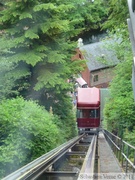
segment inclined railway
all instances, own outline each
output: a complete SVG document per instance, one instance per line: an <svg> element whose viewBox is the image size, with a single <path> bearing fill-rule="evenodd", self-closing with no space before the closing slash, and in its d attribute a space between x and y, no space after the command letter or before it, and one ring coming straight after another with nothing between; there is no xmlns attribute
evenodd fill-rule
<svg viewBox="0 0 135 180"><path fill-rule="evenodd" d="M21 168L4 178L1 180L43 180L41 179L48 180L78 180L82 179L82 177L88 173L92 176L94 176L95 168L96 156L97 139L97 135L91 135L83 134L76 137L56 148L40 157L32 162Z"/></svg>
<svg viewBox="0 0 135 180"><path fill-rule="evenodd" d="M1 180L83 180L97 180L101 179L105 180L108 179L112 180L117 179L117 180L121 179L124 180L135 179L135 147L130 145L120 138L106 130L101 130L98 136L96 134L94 135L83 134L76 137L54 149L38 158L37 159L5 177Z"/></svg>

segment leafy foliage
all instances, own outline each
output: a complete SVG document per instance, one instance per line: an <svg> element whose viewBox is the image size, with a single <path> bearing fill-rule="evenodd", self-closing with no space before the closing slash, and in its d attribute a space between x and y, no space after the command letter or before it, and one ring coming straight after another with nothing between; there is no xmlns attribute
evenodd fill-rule
<svg viewBox="0 0 135 180"><path fill-rule="evenodd" d="M36 91L42 89L43 87L50 88L57 86L59 81L59 90L67 87L70 88L66 84L66 80L71 76L79 72L80 71L79 66L74 66L71 58L73 54L77 44L70 40L75 37L83 31L87 31L91 29L96 29L100 28L100 23L106 15L105 5L103 1L98 0L93 3L86 1L79 0L71 1L55 1L48 1L46 2L37 0L23 1L19 0L17 1L7 1L5 9L1 13L1 27L4 31L2 40L0 44L1 48L2 56L0 56L0 60L2 61L6 58L8 62L12 62L14 65L10 72L10 76L13 81L12 87L18 87L18 79L22 78L29 80L31 79L30 84ZM12 73L18 68L18 64L22 61L27 64L26 68L20 71L20 75L16 79L12 78ZM33 67L36 67L36 73L35 70ZM34 86L33 84L31 81L34 81ZM16 88L20 92L20 91Z"/></svg>
<svg viewBox="0 0 135 180"><path fill-rule="evenodd" d="M65 124L69 132L65 136L69 138L76 134L76 130L70 129L70 124L73 124L73 127L76 127L74 113L72 109L72 103L69 96L63 97L63 102L57 98L64 93L66 94L72 89L72 85L66 82L73 74L77 74L83 68L80 68L82 63L84 64L84 61L71 61L71 57L75 52L76 44L78 43L72 41L71 38L79 34L82 29L79 24L83 22L84 20L78 12L78 18L73 17L76 13L76 2L81 3L78 0L72 1L51 1L27 0L23 1L19 0L15 1L10 1L6 0L5 7L0 13L0 28L2 31L0 45L1 48L0 53L0 65L4 66L1 72L2 75L0 79L1 85L0 91L1 95L1 99L15 97L20 94L29 99L34 99L38 100L38 103L46 105L48 112L51 106L52 107L56 106L56 101L66 105L61 108L65 109L67 119ZM55 111L62 119L66 116L60 116L60 114ZM71 110L66 111L69 107Z"/></svg>
<svg viewBox="0 0 135 180"><path fill-rule="evenodd" d="M45 153L62 143L64 139L62 135L62 129L58 126L65 128L61 123L58 117L52 114L50 114L42 107L32 101L24 101L23 98L15 98L17 99L6 100L2 101L0 105L0 127L1 125L0 134L0 140L1 138L0 147L0 172L1 176L10 173L15 170L29 162Z"/></svg>
<svg viewBox="0 0 135 180"><path fill-rule="evenodd" d="M62 0L55 1L31 0L15 0L11 1L7 0L5 3L5 8L0 13L0 28L2 31L0 45L1 49L0 56L0 64L5 62L5 67L2 71L1 82L2 85L0 90L1 94L1 99L9 97L15 97L21 94L27 99L37 99L39 104L43 104L48 110L52 107L54 112L59 115L64 124L67 128L67 138L71 137L76 134L76 130L73 129L76 127L75 120L75 115L73 111L71 99L68 92L72 91L73 84L67 82L68 79L77 74L83 69L83 64L86 62L77 60L71 61L72 56L74 55L77 44L76 42L78 35L85 31L92 29L100 29L102 21L106 15L106 11L104 1L97 0L93 3L86 0L85 1L79 0L70 1Z"/></svg>
<svg viewBox="0 0 135 180"><path fill-rule="evenodd" d="M123 0L118 1L116 0L109 0L106 2L108 14L107 22L106 20L105 23L104 22L102 27L105 29L108 29L113 31L114 33L119 27L120 29L121 30L122 30L121 27L122 24L127 24L127 19L129 16L128 8L127 3L127 1Z"/></svg>
<svg viewBox="0 0 135 180"><path fill-rule="evenodd" d="M130 131L126 130L125 135L124 137L125 141L130 142L130 144L134 146L135 144L135 138L134 137L135 133L135 129L132 130L134 131ZM134 152L132 152L133 158L134 156ZM130 151L130 153L131 153L131 152Z"/></svg>
<svg viewBox="0 0 135 180"><path fill-rule="evenodd" d="M71 139L73 137L77 135L76 118L76 111L77 110L73 109L73 105L72 101L73 101L72 97L68 98L67 99L68 95L63 92L61 97L61 94L57 95L58 102L56 103L54 103L53 107L54 113L58 115L61 120L62 123L64 127L66 127L64 131L65 133L64 132L64 137L67 139Z"/></svg>
<svg viewBox="0 0 135 180"><path fill-rule="evenodd" d="M116 23L114 25L114 21L116 17L113 17L111 21L109 18L104 27L108 27L112 30L111 33L111 37L116 40L116 41L115 45L111 48L113 48L120 62L116 67L115 70L115 76L110 84L111 95L111 99L110 100L105 108L105 120L107 123L107 127L109 130L114 132L118 134L119 136L124 137L125 135L126 130L131 131L133 130L135 125L134 121L135 117L135 105L133 97L132 80L131 82L132 74L132 56L131 45L129 40L129 36L127 26L122 18L126 18L127 14L124 15L126 16L122 16L122 13L127 11L126 7L126 5L121 14L117 17L118 19ZM115 7L114 11L111 12L111 15L117 11L117 12L121 11L119 10L120 9ZM110 1L113 6L111 8L115 6L117 5L112 3L114 1ZM124 1L120 1L116 3L125 3Z"/></svg>
<svg viewBox="0 0 135 180"><path fill-rule="evenodd" d="M111 98L106 107L105 108L105 115L107 122L107 128L112 131L116 132L116 130L121 137L125 129L127 129L132 130L135 124L134 125L135 114L134 112L135 106L133 98L133 93L131 77L132 73L132 54L130 45L129 41L125 38L126 39L122 39L121 43L116 44L115 49L116 53L120 60L120 63L116 66L115 71L115 76L112 81L110 85L111 93Z"/></svg>
<svg viewBox="0 0 135 180"><path fill-rule="evenodd" d="M112 48L120 61L120 63L116 66L115 71L115 76L110 84L111 96L110 100L107 104L104 111L105 115L105 123L107 123L107 128L111 131L117 134L121 137L125 137L130 143L130 134L128 137L126 131L131 132L131 136L133 136L135 123L134 124L135 114L135 105L133 97L133 92L131 79L132 77L132 64L133 60L132 56L131 45L129 41L129 35L127 25L127 19L129 16L127 1L123 0L119 1L115 0L109 0L107 3L108 17L107 21L102 25L103 29L108 29L109 33L109 37L113 38L116 42L114 46Z"/></svg>

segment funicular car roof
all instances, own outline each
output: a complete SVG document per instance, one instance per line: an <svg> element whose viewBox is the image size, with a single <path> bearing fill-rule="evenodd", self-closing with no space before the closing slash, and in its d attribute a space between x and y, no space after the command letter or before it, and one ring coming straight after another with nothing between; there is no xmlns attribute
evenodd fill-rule
<svg viewBox="0 0 135 180"><path fill-rule="evenodd" d="M82 108L80 107L86 108L99 107L100 105L100 92L98 91L101 91L97 88L95 87L91 87L93 88L78 88L77 104L77 108Z"/></svg>

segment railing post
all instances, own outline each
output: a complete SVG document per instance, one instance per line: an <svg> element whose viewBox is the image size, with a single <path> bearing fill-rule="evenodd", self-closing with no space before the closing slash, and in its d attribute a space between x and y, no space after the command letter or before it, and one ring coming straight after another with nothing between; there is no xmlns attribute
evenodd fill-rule
<svg viewBox="0 0 135 180"><path fill-rule="evenodd" d="M114 153L114 147L112 141L113 143L113 137L111 133L110 136L111 141L110 142L111 148L113 151Z"/></svg>
<svg viewBox="0 0 135 180"><path fill-rule="evenodd" d="M127 147L127 153L126 166L126 174L128 171L128 159L127 161L129 154L129 149L130 151L128 144Z"/></svg>
<svg viewBox="0 0 135 180"><path fill-rule="evenodd" d="M116 157L119 158L119 150L120 149L116 148ZM115 142L118 148L119 146L119 138L118 140L115 136L116 141L115 139Z"/></svg>
<svg viewBox="0 0 135 180"><path fill-rule="evenodd" d="M124 148L124 144L121 138L122 145L122 149L121 153L122 155L122 163L121 161L122 164L122 168L123 166L123 158Z"/></svg>
<svg viewBox="0 0 135 180"><path fill-rule="evenodd" d="M118 158L120 162L122 158L121 159L122 155L122 137L119 141L119 145L120 151L119 149Z"/></svg>
<svg viewBox="0 0 135 180"><path fill-rule="evenodd" d="M135 166L135 149L134 152L134 161L133 165ZM133 176L135 172L134 166L133 169Z"/></svg>

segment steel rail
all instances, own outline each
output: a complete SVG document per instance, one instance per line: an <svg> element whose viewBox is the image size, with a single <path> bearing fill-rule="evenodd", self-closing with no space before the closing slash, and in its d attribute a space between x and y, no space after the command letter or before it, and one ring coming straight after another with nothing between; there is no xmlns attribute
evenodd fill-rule
<svg viewBox="0 0 135 180"><path fill-rule="evenodd" d="M82 136L78 136L63 144L49 152L36 159L30 163L26 165L14 172L10 174L1 180L31 180L29 179L33 180L40 176L43 172L47 169L58 159L63 155L78 142L86 135L84 134L80 135Z"/></svg>
<svg viewBox="0 0 135 180"><path fill-rule="evenodd" d="M83 165L80 172L77 180L88 179L92 179L90 180L94 179L94 171L95 161L96 149L97 139L97 135L94 135L93 137L90 145L85 158L83 164Z"/></svg>

